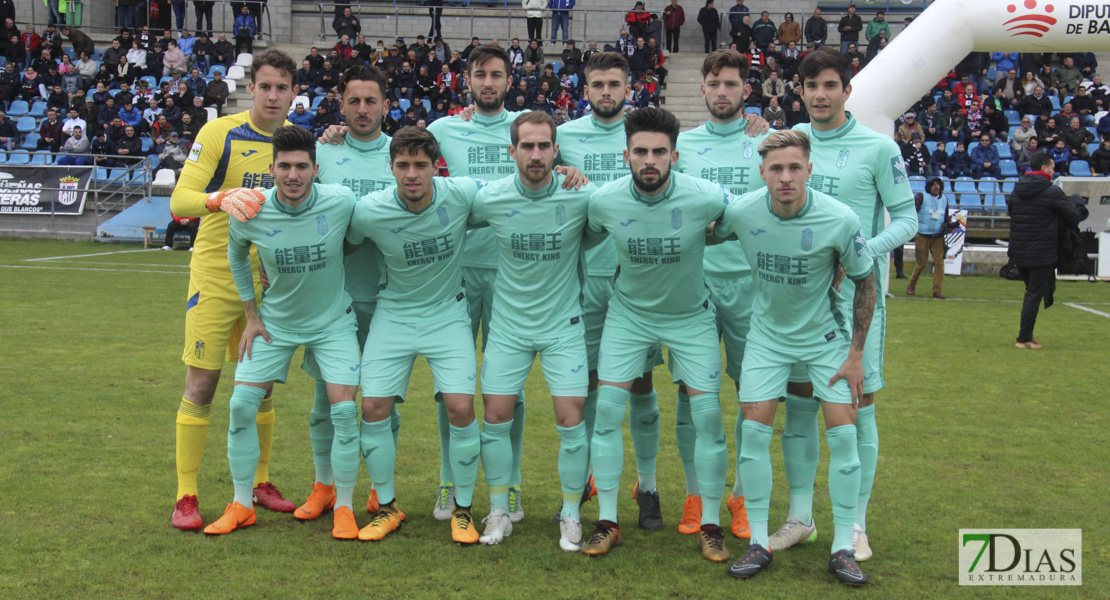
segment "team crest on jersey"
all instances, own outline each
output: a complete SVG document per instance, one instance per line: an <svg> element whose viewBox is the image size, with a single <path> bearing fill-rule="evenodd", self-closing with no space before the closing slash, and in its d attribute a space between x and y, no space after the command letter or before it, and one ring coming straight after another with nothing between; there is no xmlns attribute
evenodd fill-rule
<svg viewBox="0 0 1110 600"><path fill-rule="evenodd" d="M671 217L671 222L673 229L679 230L682 226L682 208L676 208L672 210Z"/></svg>
<svg viewBox="0 0 1110 600"><path fill-rule="evenodd" d="M813 244L813 232L810 228L806 228L801 232L800 246L803 251L811 251Z"/></svg>
<svg viewBox="0 0 1110 600"><path fill-rule="evenodd" d="M561 225L565 224L566 220L566 212L565 205L560 204L555 207L555 221L557 225Z"/></svg>
<svg viewBox="0 0 1110 600"><path fill-rule="evenodd" d="M326 235L328 231L328 225L327 216L323 214L317 216L316 222L318 231L320 235Z"/></svg>
<svg viewBox="0 0 1110 600"><path fill-rule="evenodd" d="M202 341L198 341L195 343L194 354L197 359L203 359L205 352L205 343Z"/></svg>
<svg viewBox="0 0 1110 600"><path fill-rule="evenodd" d="M754 154L754 145L749 141L745 141L742 145L742 155L744 159L751 159Z"/></svg>
<svg viewBox="0 0 1110 600"><path fill-rule="evenodd" d="M442 226L446 227L449 223L448 213L446 207L439 207L436 212L438 220L441 225Z"/></svg>
<svg viewBox="0 0 1110 600"><path fill-rule="evenodd" d="M839 152L836 164L838 168L843 169L847 164L850 152L850 150L846 148L842 148Z"/></svg>
<svg viewBox="0 0 1110 600"><path fill-rule="evenodd" d="M900 156L895 156L891 158L893 180L895 184L902 184L908 182L908 174L904 162Z"/></svg>

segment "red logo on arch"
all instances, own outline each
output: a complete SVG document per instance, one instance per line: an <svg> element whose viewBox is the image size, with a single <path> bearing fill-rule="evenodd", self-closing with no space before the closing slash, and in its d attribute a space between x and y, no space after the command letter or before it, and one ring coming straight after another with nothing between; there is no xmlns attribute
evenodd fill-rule
<svg viewBox="0 0 1110 600"><path fill-rule="evenodd" d="M1049 15L1056 8L1051 4L1045 4L1038 10L1038 0L1025 0L1021 3L1021 7L1029 11L1038 11L1031 13L1017 16L1005 22L1004 25L1009 26L1007 30L1013 32L1010 37L1025 36L1031 36L1039 38L1049 31L1050 26L1057 24L1057 19ZM1016 13L1019 9L1018 4L1011 4L1007 6L1008 13ZM1045 14L1037 14L1042 12Z"/></svg>

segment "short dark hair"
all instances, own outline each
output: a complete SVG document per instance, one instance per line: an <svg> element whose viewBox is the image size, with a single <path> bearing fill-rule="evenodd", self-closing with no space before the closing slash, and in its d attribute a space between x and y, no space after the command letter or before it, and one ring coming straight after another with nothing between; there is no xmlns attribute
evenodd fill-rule
<svg viewBox="0 0 1110 600"><path fill-rule="evenodd" d="M816 78L820 72L829 69L834 69L839 75L843 87L848 87L852 75L851 66L847 58L836 48L832 46L824 46L807 54L797 68L803 83L808 79Z"/></svg>
<svg viewBox="0 0 1110 600"><path fill-rule="evenodd" d="M388 92L389 86L387 78L383 71L376 66L358 65L345 70L336 88L340 96L343 96L349 83L353 81L369 81L377 83L380 93L384 98Z"/></svg>
<svg viewBox="0 0 1110 600"><path fill-rule="evenodd" d="M1049 163L1054 163L1054 159L1046 153L1035 153L1030 160L1030 166L1033 171L1042 171Z"/></svg>
<svg viewBox="0 0 1110 600"><path fill-rule="evenodd" d="M312 162L316 163L316 141L312 134L305 128L295 125L281 126L275 131L271 139L273 148L273 156L275 161L279 152L285 152L304 151L308 153Z"/></svg>
<svg viewBox="0 0 1110 600"><path fill-rule="evenodd" d="M703 79L710 74L718 75L723 68L734 68L739 69L741 80L747 80L750 69L750 63L746 56L736 50L728 49L722 49L709 53L703 62L701 69L701 74Z"/></svg>
<svg viewBox="0 0 1110 600"><path fill-rule="evenodd" d="M545 124L549 126L551 131L551 141L553 145L556 140L556 124L553 118L545 112L539 111L531 111L527 112L522 112L512 123L510 127L510 135L511 145L516 146L519 142L519 129L521 125L526 123L535 124Z"/></svg>
<svg viewBox="0 0 1110 600"><path fill-rule="evenodd" d="M625 120L626 143L635 133L646 132L664 133L669 137L672 150L676 145L680 127L678 119L668 111L653 107L645 107L632 111L626 115Z"/></svg>
<svg viewBox="0 0 1110 600"><path fill-rule="evenodd" d="M276 49L269 49L253 56L251 67L251 81L255 82L255 77L259 69L263 66L269 66L277 70L284 75L289 77L291 84L295 82L295 76L297 69L296 63L293 60L287 53Z"/></svg>
<svg viewBox="0 0 1110 600"><path fill-rule="evenodd" d="M392 137L389 150L391 161L395 160L399 154L413 154L422 151L435 163L440 157L440 149L437 141L433 134L425 129L413 126L405 126Z"/></svg>
<svg viewBox="0 0 1110 600"><path fill-rule="evenodd" d="M474 68L492 59L498 59L503 61L505 69L507 75L511 75L511 62L507 52L504 48L491 44L483 44L474 48L470 54L467 63L467 74L472 73Z"/></svg>
<svg viewBox="0 0 1110 600"><path fill-rule="evenodd" d="M616 52L597 52L589 57L584 73L587 79L592 71L620 69L626 78L630 72L630 66L627 60L623 54Z"/></svg>

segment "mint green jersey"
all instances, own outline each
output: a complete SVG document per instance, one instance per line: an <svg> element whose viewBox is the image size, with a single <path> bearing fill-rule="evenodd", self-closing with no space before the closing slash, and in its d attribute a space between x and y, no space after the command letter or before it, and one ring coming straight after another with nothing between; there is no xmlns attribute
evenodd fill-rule
<svg viewBox="0 0 1110 600"><path fill-rule="evenodd" d="M595 232L608 231L611 242L618 254L619 268L613 300L640 317L653 321L678 319L691 316L704 309L708 302L708 293L704 280L703 264L706 226L720 217L732 196L716 184L671 170L667 188L655 196L648 197L636 190L631 174L601 187L591 197L589 208L589 229Z"/></svg>
<svg viewBox="0 0 1110 600"><path fill-rule="evenodd" d="M742 118L726 124L718 124L710 121L695 129L680 133L676 147L680 154L674 169L719 184L735 196L766 187L758 171L762 160L758 153L758 146L770 133L751 138L744 131L748 124L747 119ZM707 275L733 278L750 276L751 268L737 242L729 241L706 248L704 269Z"/></svg>
<svg viewBox="0 0 1110 600"><path fill-rule="evenodd" d="M383 133L375 140L365 143L357 141L350 135L344 136L344 143L339 145L317 144L318 182L344 185L352 190L358 199L372 192L383 190L395 185L389 162L389 146L391 138ZM345 257L346 289L355 302L376 302L379 286L384 270L383 260L379 251L373 243L365 244L354 253Z"/></svg>
<svg viewBox="0 0 1110 600"><path fill-rule="evenodd" d="M296 332L321 332L333 327L350 308L351 298L344 289L343 240L351 220L355 202L354 194L345 187L337 185L314 184L310 195L295 208L277 199L277 187L262 192L267 199L258 214L246 223L230 218L228 242L228 257L240 296L244 301L254 298L249 255L251 245L255 246L270 283L258 313L267 327Z"/></svg>
<svg viewBox="0 0 1110 600"><path fill-rule="evenodd" d="M591 114L560 125L557 131L559 150L558 163L575 167L588 177L591 183L600 186L629 174L629 168L622 157L627 144L623 118L612 124L599 123ZM599 244L585 252L587 274L592 276L611 277L615 275L618 264L615 251L610 244Z"/></svg>
<svg viewBox="0 0 1110 600"><path fill-rule="evenodd" d="M766 189L754 191L735 199L725 208L724 216L715 227L717 237L737 239L753 269L753 278L756 291L748 340L758 342L773 348L810 348L837 339L849 341L852 315L841 314L831 285L839 264L849 278L860 279L873 271L873 265L859 219L852 210L830 196L807 188L806 204L795 218L783 219L773 213L769 193Z"/></svg>
<svg viewBox="0 0 1110 600"><path fill-rule="evenodd" d="M885 261L888 253L912 239L917 232L917 221L912 192L900 149L890 136L880 134L858 123L849 112L846 124L832 131L824 132L814 130L810 123L797 124L793 129L805 132L810 137L813 171L808 186L832 196L852 209L860 219L871 257ZM884 207L892 215L889 229L885 222Z"/></svg>
<svg viewBox="0 0 1110 600"><path fill-rule="evenodd" d="M559 337L582 317L580 272L582 237L586 222L590 198L596 188L590 184L578 190L562 190L564 177L553 173L551 184L535 192L524 187L516 176L493 182L478 193L470 219L474 223L487 223L495 236L498 252L498 269L492 310L491 329L503 329L509 334L530 339Z"/></svg>
<svg viewBox="0 0 1110 600"><path fill-rule="evenodd" d="M462 288L461 260L466 241L466 228L474 200L481 183L468 178L445 178L435 177L432 203L420 213L412 213L397 195L395 187L369 194L357 202L347 239L353 244L361 244L366 239L373 241L381 251L386 267L385 286L380 290L374 317L405 323L435 322L447 318L469 318Z"/></svg>
<svg viewBox="0 0 1110 600"><path fill-rule="evenodd" d="M427 128L436 138L451 177L470 177L490 181L501 179L518 173L516 163L509 154L510 127L517 114L503 110L498 116L488 117L475 113L468 123L457 116L439 118ZM468 232L466 248L463 258L463 266L494 269L497 265L497 251L492 232L485 228Z"/></svg>

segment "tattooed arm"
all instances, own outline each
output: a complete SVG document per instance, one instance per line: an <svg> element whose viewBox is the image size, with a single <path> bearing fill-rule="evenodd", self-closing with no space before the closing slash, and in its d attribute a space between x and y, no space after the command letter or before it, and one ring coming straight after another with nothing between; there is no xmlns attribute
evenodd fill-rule
<svg viewBox="0 0 1110 600"><path fill-rule="evenodd" d="M834 376L829 382L830 387L840 379L846 380L852 392L852 405L855 409L862 398L864 377L862 365L862 358L867 335L875 307L877 293L874 272L870 272L867 276L858 280L853 280L856 286L853 307L853 335L848 357Z"/></svg>

